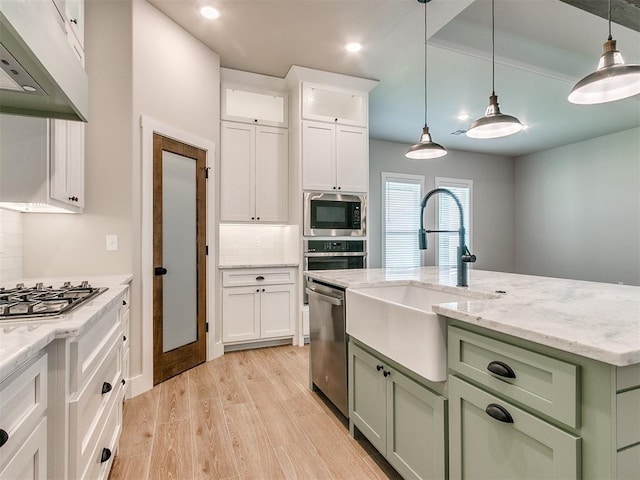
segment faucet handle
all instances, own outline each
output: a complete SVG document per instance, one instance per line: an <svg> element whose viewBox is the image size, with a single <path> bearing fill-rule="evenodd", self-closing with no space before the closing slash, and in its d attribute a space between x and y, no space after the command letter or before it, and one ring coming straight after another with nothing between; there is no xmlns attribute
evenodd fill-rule
<svg viewBox="0 0 640 480"><path fill-rule="evenodd" d="M466 255L462 255L462 261L468 263L475 263L476 261L476 256L471 254L464 254Z"/></svg>

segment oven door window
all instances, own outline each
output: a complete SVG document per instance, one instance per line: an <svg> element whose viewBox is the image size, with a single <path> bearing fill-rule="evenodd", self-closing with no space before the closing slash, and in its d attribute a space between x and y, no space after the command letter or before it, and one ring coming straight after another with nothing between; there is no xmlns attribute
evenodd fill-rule
<svg viewBox="0 0 640 480"><path fill-rule="evenodd" d="M359 213L360 205L356 202L333 201L319 200L311 200L311 228L316 229L349 229L360 228L359 221L360 216ZM359 211L355 219L354 217L354 211Z"/></svg>
<svg viewBox="0 0 640 480"><path fill-rule="evenodd" d="M364 268L364 257L360 256L348 257L344 256L342 257L318 257L308 258L308 263L307 270L332 270L351 269Z"/></svg>

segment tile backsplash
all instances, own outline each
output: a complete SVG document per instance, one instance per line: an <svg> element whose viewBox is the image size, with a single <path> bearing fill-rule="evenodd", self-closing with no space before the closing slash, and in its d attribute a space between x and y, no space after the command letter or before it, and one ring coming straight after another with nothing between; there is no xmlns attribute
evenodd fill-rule
<svg viewBox="0 0 640 480"><path fill-rule="evenodd" d="M297 225L251 225L221 224L219 240L219 265L252 265L289 264L299 262L298 253L299 230Z"/></svg>
<svg viewBox="0 0 640 480"><path fill-rule="evenodd" d="M0 282L6 282L22 278L23 243L22 230L22 214L18 212L2 209L0 209Z"/></svg>

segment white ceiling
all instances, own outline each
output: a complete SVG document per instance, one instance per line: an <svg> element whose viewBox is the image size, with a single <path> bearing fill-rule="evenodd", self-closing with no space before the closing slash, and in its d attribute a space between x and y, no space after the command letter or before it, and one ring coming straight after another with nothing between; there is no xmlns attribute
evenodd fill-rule
<svg viewBox="0 0 640 480"><path fill-rule="evenodd" d="M496 89L502 112L518 117L529 128L519 134L500 139L476 140L451 133L466 129L471 122L484 114L491 91L491 2L487 0L432 0L427 6L429 42L428 122L434 141L452 149L517 156L640 126L640 97L602 105L582 106L570 104L566 98L573 85L582 77L594 70L607 36L607 21L558 0L496 0ZM417 142L424 120L424 71L423 66L424 6L416 0L147 0L220 55L221 66L283 78L292 64L379 80L379 85L370 93L370 137L411 144ZM627 63L640 63L640 33L614 23L613 36ZM215 6L222 13L218 20L205 20L197 9L205 3ZM360 41L365 47L357 54L347 54L342 46L349 41ZM457 120L457 114L464 111L472 116L466 121Z"/></svg>

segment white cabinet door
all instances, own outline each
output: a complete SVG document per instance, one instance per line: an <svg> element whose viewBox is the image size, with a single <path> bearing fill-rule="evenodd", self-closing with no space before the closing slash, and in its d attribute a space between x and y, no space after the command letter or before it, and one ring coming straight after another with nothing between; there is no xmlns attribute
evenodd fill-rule
<svg viewBox="0 0 640 480"><path fill-rule="evenodd" d="M332 191L337 189L336 181L335 150L335 125L316 122L302 121L302 146L303 168L303 189L310 190Z"/></svg>
<svg viewBox="0 0 640 480"><path fill-rule="evenodd" d="M354 192L367 192L369 180L368 141L367 131L365 128L338 126L336 128L336 181L337 185L341 191Z"/></svg>
<svg viewBox="0 0 640 480"><path fill-rule="evenodd" d="M53 120L52 127L51 172L50 183L51 197L57 200L81 209L84 205L84 145L85 123L61 120Z"/></svg>
<svg viewBox="0 0 640 480"><path fill-rule="evenodd" d="M294 285L279 285L277 286L266 286L261 289L261 338L269 338L285 336L291 336L294 332L293 320L294 316Z"/></svg>
<svg viewBox="0 0 640 480"><path fill-rule="evenodd" d="M235 287L233 288L223 288L222 291L223 324L222 328L223 342L234 342L238 341L260 339L260 302L260 289L257 287Z"/></svg>
<svg viewBox="0 0 640 480"><path fill-rule="evenodd" d="M40 422L28 438L24 441L15 454L0 473L0 478L5 479L38 480L44 480L48 478L47 473L47 420L44 416Z"/></svg>
<svg viewBox="0 0 640 480"><path fill-rule="evenodd" d="M84 48L84 25L85 21L84 16L84 4L85 0L66 0L65 5L68 24L71 30L77 39L81 47Z"/></svg>
<svg viewBox="0 0 640 480"><path fill-rule="evenodd" d="M255 164L255 214L256 220L274 222L286 222L288 218L288 195L289 191L288 178L288 133L285 129L265 127L256 127L255 140L255 151L256 155Z"/></svg>
<svg viewBox="0 0 640 480"><path fill-rule="evenodd" d="M236 123L222 122L221 149L221 221L248 221L255 220L255 126Z"/></svg>

